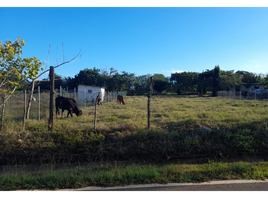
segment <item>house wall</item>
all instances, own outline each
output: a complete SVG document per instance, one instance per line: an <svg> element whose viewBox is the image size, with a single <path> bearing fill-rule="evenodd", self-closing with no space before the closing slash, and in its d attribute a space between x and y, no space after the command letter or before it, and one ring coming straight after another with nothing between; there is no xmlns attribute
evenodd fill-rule
<svg viewBox="0 0 268 200"><path fill-rule="evenodd" d="M255 87L256 85L251 85L248 89L246 86L242 86L241 85L240 90L246 92L251 92L254 88L255 90ZM264 86L262 85L257 85L258 86L258 89L264 89Z"/></svg>
<svg viewBox="0 0 268 200"><path fill-rule="evenodd" d="M105 88L91 86L83 85L79 85L78 88L78 100L79 102L92 101L93 98L94 100L95 101L97 97L99 92L101 92L100 96L104 101Z"/></svg>

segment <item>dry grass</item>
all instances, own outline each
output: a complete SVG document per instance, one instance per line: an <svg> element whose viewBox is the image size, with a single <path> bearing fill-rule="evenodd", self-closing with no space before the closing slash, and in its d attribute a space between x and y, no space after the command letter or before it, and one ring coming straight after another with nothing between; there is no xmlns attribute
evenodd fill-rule
<svg viewBox="0 0 268 200"><path fill-rule="evenodd" d="M115 102L107 103L97 107L97 131L94 133L94 107L81 108L84 115L66 118L66 110L63 118L55 118L53 131L48 131L48 119L38 120L28 120L26 124L26 131L21 131L22 123L7 121L5 128L0 134L0 164L18 164L64 162L91 162L95 161L140 159L159 160L174 156L208 155L213 157L221 155L227 156L242 155L264 155L268 153L267 143L268 139L267 118L267 101L260 101L234 100L218 98L204 97L155 96L151 100L151 129L147 131L147 97L143 96L126 97L126 105L119 105ZM195 132L200 127L207 127L213 131L209 134ZM109 135L114 135L115 139L114 143L106 143L105 138Z"/></svg>

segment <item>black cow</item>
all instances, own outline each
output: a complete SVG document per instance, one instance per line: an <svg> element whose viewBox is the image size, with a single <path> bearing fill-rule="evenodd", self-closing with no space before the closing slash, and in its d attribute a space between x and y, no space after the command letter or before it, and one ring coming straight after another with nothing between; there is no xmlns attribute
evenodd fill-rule
<svg viewBox="0 0 268 200"><path fill-rule="evenodd" d="M64 110L68 110L67 118L68 117L70 113L71 117L73 116L72 113L74 113L78 116L82 115L82 110L79 110L77 103L73 98L69 98L61 96L59 96L55 99L56 107L56 118L59 113L59 109L62 109L62 113L61 117L63 114Z"/></svg>

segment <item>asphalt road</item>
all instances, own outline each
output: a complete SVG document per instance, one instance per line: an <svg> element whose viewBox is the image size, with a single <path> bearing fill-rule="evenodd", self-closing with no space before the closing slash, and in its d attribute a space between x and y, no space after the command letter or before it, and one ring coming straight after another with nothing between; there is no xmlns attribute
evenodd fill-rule
<svg viewBox="0 0 268 200"><path fill-rule="evenodd" d="M235 180L231 181L215 181L203 183L195 184L169 184L161 186L161 184L156 184L151 186L149 185L128 187L106 188L108 189L102 188L103 189L94 190L92 187L92 190L82 190L85 192L268 192L268 180L263 181L259 180L260 181L252 180Z"/></svg>
<svg viewBox="0 0 268 200"><path fill-rule="evenodd" d="M248 183L246 184L233 184L213 185L207 185L187 186L182 186L160 187L142 188L124 189L116 189L111 191L268 191L268 183L251 183L253 184Z"/></svg>
<svg viewBox="0 0 268 200"><path fill-rule="evenodd" d="M116 187L109 187L105 188L101 187L88 187L75 190L76 191L268 191L268 180L230 180L228 181L215 181L199 183L181 183L159 184L137 185L122 186ZM67 190L71 190L69 189L64 189Z"/></svg>

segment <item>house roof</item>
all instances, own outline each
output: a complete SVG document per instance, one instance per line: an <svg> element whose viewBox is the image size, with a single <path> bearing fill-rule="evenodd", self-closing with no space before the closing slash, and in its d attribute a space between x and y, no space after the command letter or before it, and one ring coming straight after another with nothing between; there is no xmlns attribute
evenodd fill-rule
<svg viewBox="0 0 268 200"><path fill-rule="evenodd" d="M94 86L88 85L80 84L77 86L86 86L98 88L102 88L105 89L105 87Z"/></svg>

